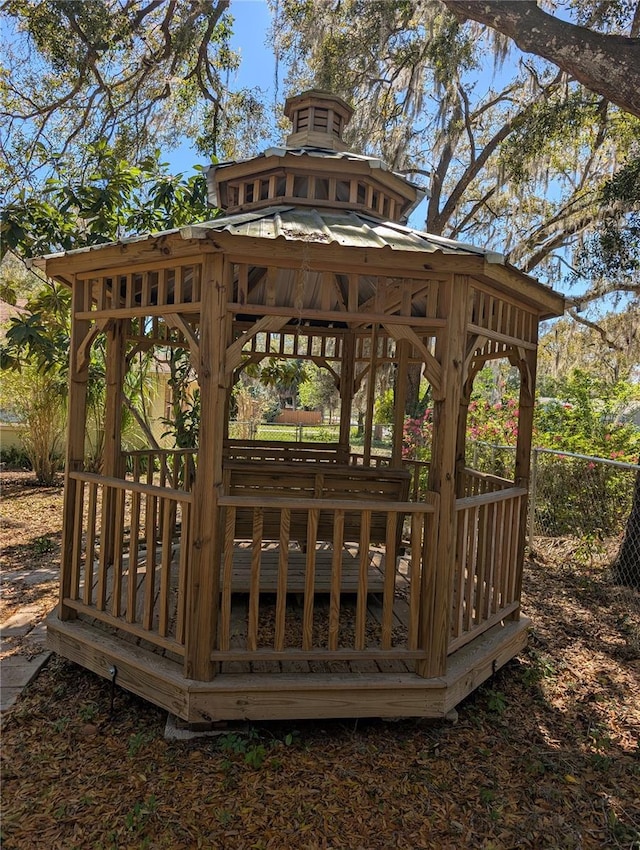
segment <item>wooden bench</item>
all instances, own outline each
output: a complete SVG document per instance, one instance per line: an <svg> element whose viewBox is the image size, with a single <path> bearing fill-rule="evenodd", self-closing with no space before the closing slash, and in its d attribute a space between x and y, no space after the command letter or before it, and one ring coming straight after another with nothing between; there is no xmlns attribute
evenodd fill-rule
<svg viewBox="0 0 640 850"><path fill-rule="evenodd" d="M228 439L224 445L224 456L230 460L249 461L309 463L330 463L347 464L349 455L348 449L338 443L313 441L298 442Z"/></svg>
<svg viewBox="0 0 640 850"><path fill-rule="evenodd" d="M277 508L269 509L269 500L275 498L304 500L312 498L326 500L329 511L320 510L316 542L334 542L334 510L345 509L344 503L371 502L389 503L406 502L409 494L410 472L403 470L376 469L334 464L309 464L297 462L272 463L238 460L225 462L224 491L228 495L257 497L263 507L263 540L279 540L281 511ZM343 542L360 543L361 511L353 504L345 510ZM307 532L308 510L291 511L290 540L298 542L303 550L307 547ZM239 506L236 510L235 539L251 539L253 535L253 508ZM369 541L375 544L386 543L387 527L387 511L372 511ZM396 555L401 544L404 514L398 511L395 541Z"/></svg>

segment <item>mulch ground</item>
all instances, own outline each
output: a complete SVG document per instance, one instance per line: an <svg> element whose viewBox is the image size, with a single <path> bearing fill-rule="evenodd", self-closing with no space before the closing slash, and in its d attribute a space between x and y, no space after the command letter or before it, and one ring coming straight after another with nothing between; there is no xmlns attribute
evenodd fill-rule
<svg viewBox="0 0 640 850"><path fill-rule="evenodd" d="M528 649L460 705L458 722L355 720L232 725L216 738L168 744L163 737L166 714L119 689L110 715L110 684L55 656L2 723L3 848L89 849L162 848L310 848L369 850L376 848L494 848L640 848L640 666L637 642L630 626L629 599L606 581L607 547L595 554L576 544L543 541L526 566L524 610L535 622ZM36 488L21 476L3 476L3 568L55 566L59 558L61 488ZM55 602L55 588L25 589L43 608ZM21 601L19 588L3 604L0 620L6 619Z"/></svg>

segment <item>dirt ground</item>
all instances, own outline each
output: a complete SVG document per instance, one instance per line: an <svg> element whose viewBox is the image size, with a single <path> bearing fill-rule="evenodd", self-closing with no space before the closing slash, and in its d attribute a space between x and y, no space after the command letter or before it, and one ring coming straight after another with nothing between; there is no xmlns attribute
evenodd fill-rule
<svg viewBox="0 0 640 850"><path fill-rule="evenodd" d="M378 848L480 848L498 850L513 848L640 848L640 664L628 599L607 581L606 564L612 549L587 550L577 542L542 541L527 563L523 609L534 621L528 649L460 705L458 722L355 720L232 725L215 738L168 744L163 737L165 713L118 689L112 715L110 684L55 656L2 722L2 844L4 848L90 849L271 848L371 850ZM47 569L59 565L62 489L35 487L25 473L2 475L2 571ZM5 584L0 622L26 601L50 608L56 601L55 581L33 587L26 581Z"/></svg>

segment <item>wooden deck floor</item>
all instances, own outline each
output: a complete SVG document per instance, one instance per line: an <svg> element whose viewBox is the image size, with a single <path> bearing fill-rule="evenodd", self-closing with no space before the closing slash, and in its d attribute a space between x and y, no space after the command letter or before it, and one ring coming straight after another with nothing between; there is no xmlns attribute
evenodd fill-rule
<svg viewBox="0 0 640 850"><path fill-rule="evenodd" d="M328 661L317 657L327 652L332 561L333 551L327 547L316 550L313 625L313 644L316 658L304 658L301 650L306 566L306 554L296 549L288 552L287 591L284 651L289 658L261 659L259 655L274 651L279 551L277 544L267 545L261 553L260 576L260 599L258 627L258 657L248 661L247 641L252 550L249 544L236 544L233 557L229 653L246 654L241 660L222 660L218 666L219 672L232 675L254 673L413 673L414 660L334 657L349 652L354 655L360 561L356 550L343 552L342 568L338 649ZM367 589L365 623L366 649L375 650L380 644L383 604L384 554L377 550L371 550L367 575ZM93 626L182 665L181 655L147 641L140 631L126 622L128 568L125 563L121 582L121 629L111 619L82 612L79 617ZM394 646L405 646L409 627L407 562L400 557L396 573L392 633ZM169 588L169 636L176 635L177 621L179 551L173 550ZM144 619L146 571L144 552L141 556L137 571L136 624L142 623ZM159 627L158 600L162 579L162 566L156 566L154 581L153 631ZM112 609L110 569L107 579L106 613ZM156 552L156 565L162 564L161 551ZM94 576L94 595L97 582Z"/></svg>

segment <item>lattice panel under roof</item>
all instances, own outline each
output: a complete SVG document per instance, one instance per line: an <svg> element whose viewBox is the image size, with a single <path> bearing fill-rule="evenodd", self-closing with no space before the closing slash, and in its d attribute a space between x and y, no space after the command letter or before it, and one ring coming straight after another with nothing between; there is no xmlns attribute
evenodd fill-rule
<svg viewBox="0 0 640 850"><path fill-rule="evenodd" d="M323 314L331 313L358 314L361 321L366 322L368 317L401 316L436 319L438 314L438 301L439 281L431 279L394 278L378 275L345 274L306 268L303 255L299 268L280 268L234 264L232 274L232 293L230 299L237 307L237 313L245 305L279 307L301 312L318 311ZM353 321L354 316L345 316L345 321Z"/></svg>
<svg viewBox="0 0 640 850"><path fill-rule="evenodd" d="M234 338L241 339L245 334L246 340L242 348L243 354L259 354L276 357L280 359L314 358L318 357L326 360L341 361L343 348L343 337L341 333L336 334L330 329L319 329L297 324L288 326L279 332L261 332L251 335L252 325L248 323L235 323L234 328Z"/></svg>
<svg viewBox="0 0 640 850"><path fill-rule="evenodd" d="M158 307L183 304L190 306L200 302L201 294L201 273L200 264L192 264L112 276L88 277L78 284L84 287L85 312L148 307Z"/></svg>
<svg viewBox="0 0 640 850"><path fill-rule="evenodd" d="M471 292L472 300L470 312L469 330L474 330L480 334L485 330L489 336L507 338L502 341L519 341L531 344L535 343L537 339L538 319L537 313L516 304L509 298L501 298L493 293L472 287Z"/></svg>

